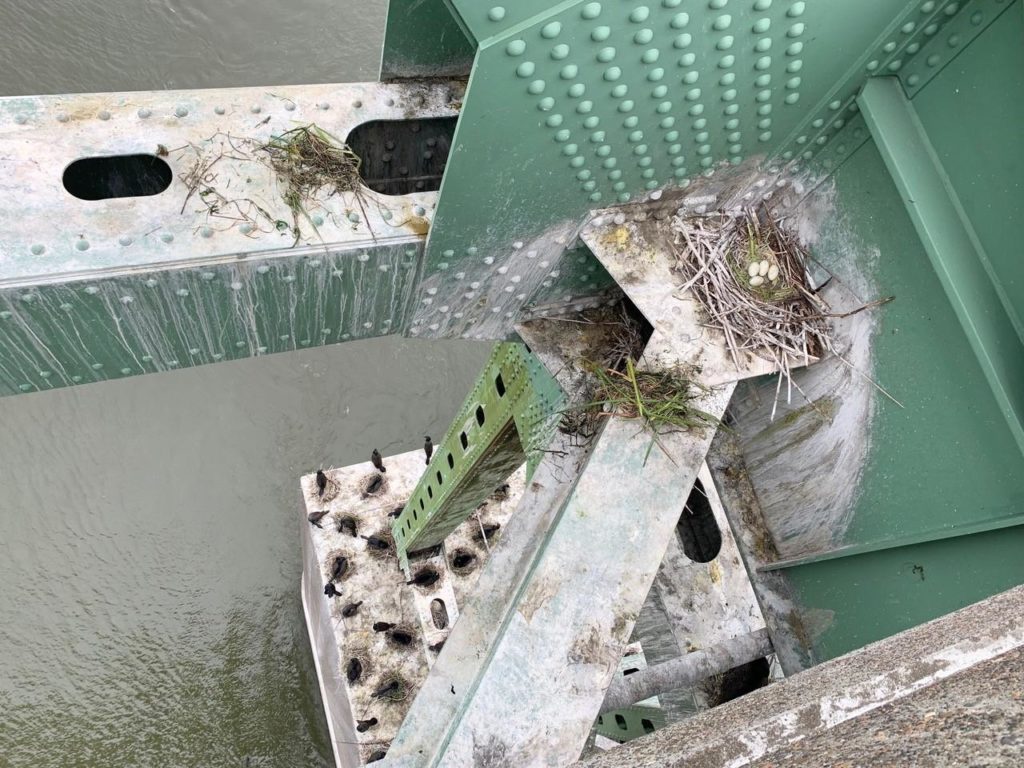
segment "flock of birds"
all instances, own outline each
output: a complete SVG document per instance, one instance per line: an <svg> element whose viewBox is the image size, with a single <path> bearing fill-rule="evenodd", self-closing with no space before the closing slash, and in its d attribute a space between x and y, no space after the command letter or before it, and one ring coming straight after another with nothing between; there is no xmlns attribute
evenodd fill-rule
<svg viewBox="0 0 1024 768"><path fill-rule="evenodd" d="M363 539L369 549L384 553L393 547L392 541L382 534L360 535L356 518L346 514L337 521L337 532ZM351 564L347 555L336 555L331 563L330 576L324 587L324 594L329 598L341 597L343 593L339 585L350 574ZM416 638L411 631L394 623L376 620L372 625L373 632L384 634L390 642L400 647L412 646ZM400 699L404 694L401 679L389 676L369 696L374 699ZM441 574L432 566L425 566L415 573L406 584L428 589L440 580ZM359 681L364 673L363 661L353 656L345 666L345 676L350 685ZM456 550L451 565L457 570L470 566L477 557L462 550ZM331 481L327 474L320 468L315 477L317 499L323 500ZM479 532L475 537L484 543L501 528L500 523L481 523ZM346 618L356 617L363 605L363 600L346 603L341 610L341 617ZM322 522L331 510L323 509L308 513L307 520L311 525L322 530ZM387 472L381 453L374 447L370 457L373 467L382 474ZM376 716L356 722L356 731L364 733L379 724ZM425 463L429 466L435 446L427 435L424 439ZM508 497L508 484L504 484L495 491L492 498L502 500ZM442 639L428 648L437 654L446 642ZM396 518L403 512L404 504L389 512L389 517ZM383 754L371 756L371 761L382 758Z"/></svg>

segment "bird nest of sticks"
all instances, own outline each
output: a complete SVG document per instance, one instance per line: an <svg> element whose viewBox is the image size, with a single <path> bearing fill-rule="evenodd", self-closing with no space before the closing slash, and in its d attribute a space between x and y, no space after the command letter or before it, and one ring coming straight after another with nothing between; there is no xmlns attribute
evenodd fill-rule
<svg viewBox="0 0 1024 768"><path fill-rule="evenodd" d="M734 363L740 368L742 356L749 352L774 363L787 378L793 366L806 365L832 347L829 321L830 309L810 285L807 270L807 253L794 236L783 228L766 207L757 212L749 209L736 216L723 213L674 219L676 254L675 269L684 281L683 290L689 290L703 311L707 326L721 332Z"/></svg>

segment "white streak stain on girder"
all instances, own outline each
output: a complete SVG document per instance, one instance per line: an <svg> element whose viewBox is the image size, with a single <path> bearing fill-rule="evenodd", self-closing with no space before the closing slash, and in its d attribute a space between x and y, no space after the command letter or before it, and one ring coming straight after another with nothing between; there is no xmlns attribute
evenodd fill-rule
<svg viewBox="0 0 1024 768"><path fill-rule="evenodd" d="M45 284L34 290L10 288L1 292L0 339L6 354L0 356L0 379L10 392L27 383L37 389L96 380L122 375L118 369L127 367L134 373L163 370L259 353L262 345L276 351L400 331L412 288L419 256L416 238L388 249L377 249L362 263L356 252L314 252L309 258L290 251L273 260L218 260L191 270L172 268L95 276L95 280ZM117 361L117 369L93 370L96 361L110 362ZM333 305L329 308L336 327L325 328L329 297Z"/></svg>
<svg viewBox="0 0 1024 768"><path fill-rule="evenodd" d="M751 481L755 486L767 526L782 558L829 550L842 542L860 494L860 482L869 453L871 428L878 393L865 377L873 375L872 345L878 322L878 313L870 311L833 321L833 341L849 365L832 356L792 375L803 394L794 388L790 403L784 381L774 422L769 419L776 396L777 380L745 382L738 390L733 406ZM819 245L822 231L840 248L845 259L829 266L837 276L822 293L836 313L851 310L877 297L873 278L878 252L859 242L839 214L834 212L834 188L827 182L791 213L792 223L807 246Z"/></svg>

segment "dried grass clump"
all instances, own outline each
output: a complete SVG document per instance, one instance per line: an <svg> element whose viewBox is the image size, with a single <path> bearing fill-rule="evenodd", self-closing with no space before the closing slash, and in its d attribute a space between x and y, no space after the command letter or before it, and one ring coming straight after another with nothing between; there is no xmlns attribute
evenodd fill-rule
<svg viewBox="0 0 1024 768"><path fill-rule="evenodd" d="M349 146L318 126L313 124L293 129L273 138L259 149L268 156L270 166L276 174L285 191L283 197L287 205L297 214L302 211L305 203L326 188L328 195L344 192L357 191L360 187L360 159Z"/></svg>
<svg viewBox="0 0 1024 768"><path fill-rule="evenodd" d="M689 430L711 425L718 426L720 421L714 416L698 408L696 403L708 390L695 383L680 370L645 371L637 369L632 358L627 358L624 371L591 364L590 369L597 382L594 401L589 406L599 406L603 415L640 420L657 436L673 430Z"/></svg>

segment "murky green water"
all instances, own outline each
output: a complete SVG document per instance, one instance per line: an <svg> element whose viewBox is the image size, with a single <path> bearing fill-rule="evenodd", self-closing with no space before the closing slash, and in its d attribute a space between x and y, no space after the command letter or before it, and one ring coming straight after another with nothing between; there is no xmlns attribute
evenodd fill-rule
<svg viewBox="0 0 1024 768"><path fill-rule="evenodd" d="M488 351L487 347L385 339L0 400L0 765L6 768L254 766L289 768L327 765L331 757L299 600L298 475L324 464L364 461L374 445L386 453L417 448L425 432L441 435ZM6 0L0 8L0 94L204 87L375 79L385 2L230 0Z"/></svg>
<svg viewBox="0 0 1024 768"><path fill-rule="evenodd" d="M423 433L442 434L487 352L487 347L384 339L0 400L0 542L0 765L13 767L228 766L256 766L324 766L331 757L299 600L298 475L325 462L344 464L365 460L374 445L386 454L419 447Z"/></svg>

